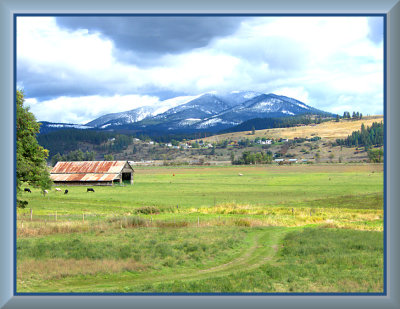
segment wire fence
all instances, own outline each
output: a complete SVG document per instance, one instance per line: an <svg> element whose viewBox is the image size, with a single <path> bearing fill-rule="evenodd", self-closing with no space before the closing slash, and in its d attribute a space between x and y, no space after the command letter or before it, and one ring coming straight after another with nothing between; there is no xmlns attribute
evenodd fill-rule
<svg viewBox="0 0 400 309"><path fill-rule="evenodd" d="M95 225L108 224L124 227L189 227L215 225L233 225L250 226L257 225L249 218L239 218L236 216L218 216L211 218L205 218L201 216L188 216L182 219L182 216L175 218L164 218L158 219L156 215L148 215L144 216L138 215L132 215L128 216L122 215L115 215L109 216L102 214L85 213L79 214L59 214L56 212L53 214L36 214L31 210L28 212L21 213L17 215L17 220L22 227L25 221L25 227L30 223L39 226L49 223L63 223Z"/></svg>

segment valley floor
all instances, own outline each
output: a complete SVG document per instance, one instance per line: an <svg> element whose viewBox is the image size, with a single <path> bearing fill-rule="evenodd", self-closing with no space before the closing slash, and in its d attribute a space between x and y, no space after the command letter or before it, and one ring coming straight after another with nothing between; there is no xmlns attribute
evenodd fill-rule
<svg viewBox="0 0 400 309"><path fill-rule="evenodd" d="M53 190L45 198L36 188L30 193L22 193L20 198L28 200L28 209L18 210L17 229L17 293L52 293L56 292L79 293L327 293L383 293L383 220L384 216L383 193L383 167L379 164L331 164L327 165L272 166L174 167L142 167L136 169L135 184L131 186L97 187L95 194L86 194L86 187L68 187L70 192L67 196Z"/></svg>

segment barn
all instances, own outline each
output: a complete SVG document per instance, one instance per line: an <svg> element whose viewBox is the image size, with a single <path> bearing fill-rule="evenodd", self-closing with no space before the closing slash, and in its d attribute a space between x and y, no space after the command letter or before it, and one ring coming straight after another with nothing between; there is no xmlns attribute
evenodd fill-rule
<svg viewBox="0 0 400 309"><path fill-rule="evenodd" d="M125 183L133 184L133 178L134 170L128 161L77 161L73 162L58 162L53 168L50 173L50 177L55 185L72 185L95 186L110 186L116 183L120 184Z"/></svg>

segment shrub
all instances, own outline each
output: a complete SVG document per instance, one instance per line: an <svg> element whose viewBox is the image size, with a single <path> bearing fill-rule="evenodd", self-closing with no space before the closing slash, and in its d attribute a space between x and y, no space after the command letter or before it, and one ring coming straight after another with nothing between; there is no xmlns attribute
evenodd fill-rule
<svg viewBox="0 0 400 309"><path fill-rule="evenodd" d="M183 221L175 222L157 221L156 220L156 225L157 227L168 228L173 228L186 227L190 224L187 222Z"/></svg>
<svg viewBox="0 0 400 309"><path fill-rule="evenodd" d="M249 220L241 218L242 219L238 219L234 221L234 225L237 226L242 226L249 227L251 226L251 222Z"/></svg>
<svg viewBox="0 0 400 309"><path fill-rule="evenodd" d="M156 214L160 213L160 211L157 207L151 206L147 206L143 207L136 209L136 213L139 214Z"/></svg>

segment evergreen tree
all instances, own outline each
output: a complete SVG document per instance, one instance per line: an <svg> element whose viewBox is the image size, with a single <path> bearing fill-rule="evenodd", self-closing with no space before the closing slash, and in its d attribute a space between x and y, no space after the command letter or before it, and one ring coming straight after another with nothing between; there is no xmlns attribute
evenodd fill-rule
<svg viewBox="0 0 400 309"><path fill-rule="evenodd" d="M60 153L58 153L52 157L51 162L52 166L54 166L58 163L56 162L63 161L63 155L62 157Z"/></svg>

